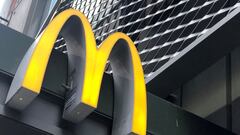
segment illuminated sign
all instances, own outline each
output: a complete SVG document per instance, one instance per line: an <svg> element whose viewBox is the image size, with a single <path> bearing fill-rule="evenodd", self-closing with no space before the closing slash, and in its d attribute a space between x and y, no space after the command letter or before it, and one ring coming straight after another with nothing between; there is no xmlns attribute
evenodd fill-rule
<svg viewBox="0 0 240 135"><path fill-rule="evenodd" d="M30 47L21 62L14 77L6 100L6 104L11 107L16 109L21 110L28 106L40 92L44 76L49 59L51 53L56 39L59 33L63 36L67 44L69 67L69 83L71 86L71 90L67 97L63 114L63 118L73 122L78 122L85 118L93 111L97 108L101 83L107 60L109 59L113 71L114 85L114 114L112 134L116 135L137 134L142 135L146 134L146 125L147 109L145 84L143 71L138 52L133 42L127 35L118 32L111 35L98 47L96 46L96 42L90 25L86 17L81 13L73 9L69 9L61 13L53 19L43 32Z"/></svg>

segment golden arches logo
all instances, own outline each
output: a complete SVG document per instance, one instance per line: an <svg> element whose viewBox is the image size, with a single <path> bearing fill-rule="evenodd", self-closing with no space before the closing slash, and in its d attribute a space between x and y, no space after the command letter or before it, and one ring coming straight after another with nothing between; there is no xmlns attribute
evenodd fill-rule
<svg viewBox="0 0 240 135"><path fill-rule="evenodd" d="M145 84L143 71L137 49L131 39L126 35L122 33L115 33L111 35L98 47L96 46L96 42L90 25L86 17L81 13L73 9L69 9L61 13L53 19L43 32L36 40L28 50L20 64L12 83L5 103L9 106L19 110L23 109L32 102L35 97L40 93L41 87L48 62L51 52L54 46L55 40L60 32L66 40L67 44L69 63L69 73L73 73L69 80L72 87L72 91L69 95L65 105L63 116L64 118L73 122L77 122L83 119L93 111L97 107L101 83L106 63L109 58L113 70L114 86L115 93L113 129L112 132L114 135L135 134L143 135L146 134L147 105Z"/></svg>

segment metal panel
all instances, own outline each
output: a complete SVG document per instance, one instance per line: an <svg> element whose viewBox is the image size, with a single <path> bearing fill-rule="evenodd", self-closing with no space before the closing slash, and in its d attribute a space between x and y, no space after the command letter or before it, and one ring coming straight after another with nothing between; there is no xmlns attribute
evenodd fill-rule
<svg viewBox="0 0 240 135"><path fill-rule="evenodd" d="M15 74L16 67L15 62L9 61L15 59L24 55L24 51L16 55L13 53L0 53L0 58L2 54L5 56L11 56L11 59L2 59L0 62L1 65L9 64L10 68L12 63L13 70L10 70L3 66L2 73L0 73L0 114L8 119L13 119L22 123L25 125L30 126L50 134L63 135L83 134L84 135L95 135L96 133L104 135L111 133L113 102L113 82L110 75L105 75L101 89L99 108L94 112L85 120L81 123L77 124L70 123L61 119L63 108L64 98L51 93L51 91L55 91L56 86L44 85L44 88L51 90L49 91L43 91L25 111L21 113L12 109L5 107L4 103L12 78L13 74L9 75L10 71ZM233 134L209 122L183 110L171 104L160 99L152 94L148 93L148 134L157 134L176 135L176 134L189 135L196 134L194 135L231 134ZM62 74L62 79L68 75L61 73L67 71L67 67L63 63L63 59L61 59L62 62L52 64L48 66L50 68L59 69L56 75L49 71L45 78L50 77L54 80L58 78L57 74ZM0 34L4 37L2 41L8 38L4 36L9 36L15 39L15 36L19 34L10 30L11 34ZM15 130L20 134L25 132L26 128L22 128L22 131ZM56 56L51 58L53 62L60 57ZM15 42L14 42L5 47L10 47L15 46ZM29 39L27 37L23 37L20 41ZM50 81L60 86L59 82ZM13 50L5 48L10 52ZM20 51L22 50L18 49L16 50ZM0 126L1 131L2 126Z"/></svg>

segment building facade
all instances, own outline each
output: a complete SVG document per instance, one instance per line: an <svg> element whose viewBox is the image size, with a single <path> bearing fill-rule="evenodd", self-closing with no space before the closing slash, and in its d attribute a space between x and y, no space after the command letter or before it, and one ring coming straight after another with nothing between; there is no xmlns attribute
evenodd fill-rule
<svg viewBox="0 0 240 135"><path fill-rule="evenodd" d="M80 123L73 123L62 118L64 106L68 94L71 89L69 83L69 64L68 57L69 53L67 47L69 43L60 32L50 57L40 94L34 100L26 109L20 111L7 106L5 102L11 83L22 60L28 49L41 34L52 20L63 11L72 8L81 12L87 17L95 37L97 47L101 46L102 42L113 33L120 32L124 33L130 37L136 46L141 62L144 73L147 95L147 135L188 135L197 134L201 135L220 134L240 134L239 119L240 114L239 69L240 50L239 43L239 29L240 9L238 0L66 0L60 1L56 0L32 1L11 0L2 2L0 6L1 23L0 28L0 85L1 89L0 93L0 131L4 134L40 134L73 135L77 134L90 135L101 135L112 134L112 128L114 117L115 100L114 93L115 87L114 73L111 66L111 62L107 61L102 81L98 107Z"/></svg>

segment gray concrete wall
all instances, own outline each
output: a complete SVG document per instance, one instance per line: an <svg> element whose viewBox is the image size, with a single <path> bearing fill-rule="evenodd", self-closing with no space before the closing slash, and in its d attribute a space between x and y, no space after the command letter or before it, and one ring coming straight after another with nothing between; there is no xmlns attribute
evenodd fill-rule
<svg viewBox="0 0 240 135"><path fill-rule="evenodd" d="M226 105L226 91L225 66L225 59L222 59L215 64L191 80L183 86L183 93L182 104L183 108L192 112L197 115L202 117L206 117L215 111Z"/></svg>
<svg viewBox="0 0 240 135"><path fill-rule="evenodd" d="M0 17L5 18L3 19L8 19L8 15L11 3L11 0L1 0L0 3ZM0 20L0 23L7 25L7 22L2 20Z"/></svg>
<svg viewBox="0 0 240 135"><path fill-rule="evenodd" d="M239 120L240 116L240 46L231 52L230 66L230 70L231 86L229 91L226 84L228 80L226 72L226 57L224 57L219 60L214 64L205 70L183 85L182 92L182 107L186 110L195 114L212 122L225 128L229 128L234 132L240 134L240 124ZM227 100L231 99L230 100L230 109L227 105ZM230 91L230 95L226 94Z"/></svg>
<svg viewBox="0 0 240 135"><path fill-rule="evenodd" d="M24 28L26 24L29 12L32 2L32 0L23 0L16 9L10 20L9 25L9 27L20 32L23 32Z"/></svg>
<svg viewBox="0 0 240 135"><path fill-rule="evenodd" d="M51 0L22 0L22 1L14 11L14 12L10 18L9 19L10 21L8 26L13 29L18 31L30 37L35 38L39 30L48 16L49 15L49 11L51 7Z"/></svg>
<svg viewBox="0 0 240 135"><path fill-rule="evenodd" d="M238 48L232 52L232 84L232 116L232 127L233 131L239 134L240 134L240 119L239 121L240 115L240 47Z"/></svg>
<svg viewBox="0 0 240 135"><path fill-rule="evenodd" d="M30 8L26 24L24 28L23 33L29 36L34 38L38 32L43 23L48 16L48 13L50 5L51 0L33 0Z"/></svg>

